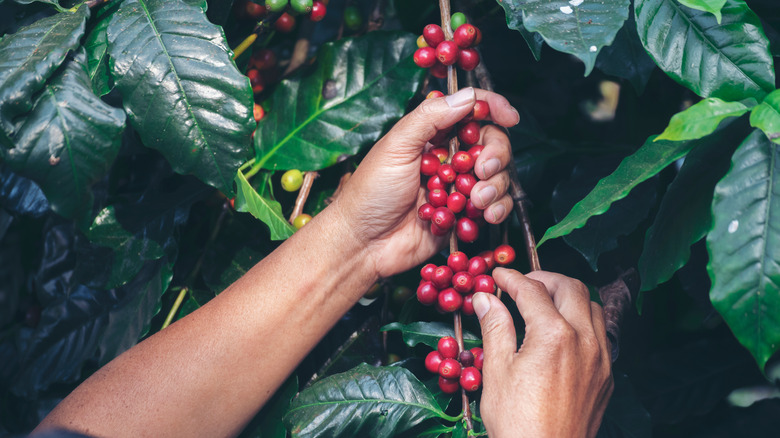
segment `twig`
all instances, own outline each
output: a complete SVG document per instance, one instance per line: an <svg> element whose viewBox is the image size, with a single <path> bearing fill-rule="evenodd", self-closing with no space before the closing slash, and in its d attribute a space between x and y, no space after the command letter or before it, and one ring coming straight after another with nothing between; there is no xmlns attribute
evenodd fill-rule
<svg viewBox="0 0 780 438"><path fill-rule="evenodd" d="M617 359L619 352L620 326L626 314L632 306L640 287L640 283L638 274L634 268L621 273L617 279L609 284L599 288L599 295L602 301L605 317L605 323L608 338L611 344L611 353L613 362Z"/></svg>
<svg viewBox="0 0 780 438"><path fill-rule="evenodd" d="M289 222L292 223L296 217L300 215L303 211L304 206L307 200L313 184L314 179L318 177L318 173L314 171L304 172L304 179L302 185L299 190L297 198L295 202L294 208L290 217Z"/></svg>

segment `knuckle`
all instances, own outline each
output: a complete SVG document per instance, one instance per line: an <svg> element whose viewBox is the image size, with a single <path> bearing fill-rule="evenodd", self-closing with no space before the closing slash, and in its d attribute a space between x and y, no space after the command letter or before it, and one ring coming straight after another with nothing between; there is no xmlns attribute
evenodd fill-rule
<svg viewBox="0 0 780 438"><path fill-rule="evenodd" d="M560 319L550 323L547 332L553 343L557 345L564 346L571 345L576 341L577 335L573 327L564 320Z"/></svg>

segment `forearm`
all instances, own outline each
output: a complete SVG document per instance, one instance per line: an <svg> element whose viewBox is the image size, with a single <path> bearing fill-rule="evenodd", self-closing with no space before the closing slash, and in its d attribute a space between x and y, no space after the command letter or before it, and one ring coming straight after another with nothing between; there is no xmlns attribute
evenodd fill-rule
<svg viewBox="0 0 780 438"><path fill-rule="evenodd" d="M330 207L211 302L117 358L81 385L46 418L39 428L61 427L102 436L228 436L238 433L308 352L376 279L374 267L369 263L362 247L352 238L348 225L342 221L334 205Z"/></svg>

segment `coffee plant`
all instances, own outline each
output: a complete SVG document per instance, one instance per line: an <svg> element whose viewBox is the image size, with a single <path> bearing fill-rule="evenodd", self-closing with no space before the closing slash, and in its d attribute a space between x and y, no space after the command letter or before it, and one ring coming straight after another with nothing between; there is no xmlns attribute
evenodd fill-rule
<svg viewBox="0 0 780 438"><path fill-rule="evenodd" d="M542 268L582 279L606 310L617 384L598 435L604 437L772 436L780 426L780 361L780 95L775 58L780 57L780 4L775 0L335 0L0 0L0 421L0 437L27 433L71 390L114 357L208 302L329 204L370 147L412 107L471 85L504 94L521 113L521 123L508 130L515 158L510 168L515 215L502 226L485 224L470 198L480 125L491 120L486 101L454 130L437 134L421 162L421 185L428 190L428 203L419 207L420 220L431 220L431 232L451 236L449 247L416 270L379 281L315 348L240 435L248 437L321 436L485 436L479 405L483 352L470 298L474 291L501 293L488 273L497 263L525 272ZM520 340L523 321L513 309Z"/></svg>

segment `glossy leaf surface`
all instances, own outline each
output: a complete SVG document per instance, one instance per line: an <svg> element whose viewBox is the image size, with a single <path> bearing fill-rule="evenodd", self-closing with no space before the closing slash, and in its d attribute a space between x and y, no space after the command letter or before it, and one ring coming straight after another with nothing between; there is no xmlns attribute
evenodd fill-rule
<svg viewBox="0 0 780 438"><path fill-rule="evenodd" d="M715 16L708 12L699 11L681 5L675 0L635 0L635 10L638 34L644 46L657 65L676 81L703 97L716 97L728 101L736 101L751 97L759 100L774 89L775 79L772 57L769 52L769 45L758 18L742 0L728 0L722 10L723 18L719 25Z"/></svg>
<svg viewBox="0 0 780 438"><path fill-rule="evenodd" d="M405 112L408 101L419 87L424 71L414 64L411 56L415 50L415 39L411 34L395 32L371 32L364 36L344 39L326 44L320 50L317 67L313 71L280 83L266 103L268 110L255 135L256 165L266 169L284 169L317 170L335 164L341 156L349 156L372 144Z"/></svg>
<svg viewBox="0 0 780 438"><path fill-rule="evenodd" d="M291 236L295 230L286 219L282 213L281 204L274 200L259 194L246 179L242 172L238 172L236 176L236 183L238 190L235 203L235 207L237 211L248 212L268 226L270 231L272 240L283 240Z"/></svg>
<svg viewBox="0 0 780 438"><path fill-rule="evenodd" d="M404 341L410 346L414 346L422 343L436 350L439 339L446 336L454 336L454 331L452 325L438 322L416 322L408 324L402 324L397 322L386 325L381 328L382 331L401 331ZM473 348L482 344L481 340L473 334L465 331L463 333L464 345L468 348Z"/></svg>
<svg viewBox="0 0 780 438"><path fill-rule="evenodd" d="M192 174L231 197L233 193L233 179L239 166L250 154L250 137L254 124L251 113L253 102L248 79L237 70L221 29L208 21L202 8L180 0L126 0L112 17L107 29L109 54L116 87L122 96L125 109L133 126L140 134L145 146L159 150L179 173Z"/></svg>
<svg viewBox="0 0 780 438"><path fill-rule="evenodd" d="M102 96L108 93L113 88L113 82L110 71L108 56L108 51L107 28L115 11L120 3L114 3L106 7L100 8L92 21L91 19L92 26L88 28L84 42L84 46L87 52L88 70L95 94Z"/></svg>
<svg viewBox="0 0 780 438"><path fill-rule="evenodd" d="M668 126L656 139L656 141L663 140L680 141L697 139L713 133L724 119L741 116L750 110L747 106L739 102L726 102L717 98L707 98L672 117Z"/></svg>
<svg viewBox="0 0 780 438"><path fill-rule="evenodd" d="M735 336L753 355L762 370L773 353L780 349L780 314L776 311L780 306L780 182L780 150L760 131L756 130L742 143L733 156L732 170L717 184L712 206L713 216L713 227L706 240L710 256L708 269L712 284L710 295L712 303L728 324Z"/></svg>
<svg viewBox="0 0 780 438"><path fill-rule="evenodd" d="M637 33L635 18L631 13L624 25L617 34L612 44L603 48L596 61L596 67L604 73L628 80L639 95L643 92L652 72L656 68L655 64L645 51Z"/></svg>
<svg viewBox="0 0 780 438"><path fill-rule="evenodd" d="M522 10L520 2L508 1L498 1L499 5L504 9L507 27L517 31L522 35L533 55L537 61L541 59L541 52L544 42L543 37L537 32L529 32L523 24Z"/></svg>
<svg viewBox="0 0 780 438"><path fill-rule="evenodd" d="M427 419L446 417L427 388L409 371L400 367L373 367L363 363L349 371L325 378L300 393L293 401L284 419L293 437L338 436L362 436L380 438L391 437Z"/></svg>
<svg viewBox="0 0 780 438"><path fill-rule="evenodd" d="M761 129L771 141L780 145L780 90L776 90L767 96L763 102L752 110L750 118L751 126Z"/></svg>

